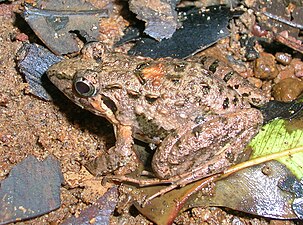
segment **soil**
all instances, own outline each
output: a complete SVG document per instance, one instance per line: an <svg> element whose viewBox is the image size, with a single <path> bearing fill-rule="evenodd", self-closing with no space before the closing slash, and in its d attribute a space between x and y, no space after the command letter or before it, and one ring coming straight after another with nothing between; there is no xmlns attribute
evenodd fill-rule
<svg viewBox="0 0 303 225"><path fill-rule="evenodd" d="M106 192L111 185L109 182L106 186L101 186L101 178L95 178L83 167L83 162L92 158L101 151L114 143L113 127L105 120L77 107L58 91L52 93L54 100L49 102L44 101L30 94L28 85L16 67L15 55L18 50L28 38L32 41L39 42L32 32L19 16L14 13L19 10L21 2L16 1L11 3L1 3L0 8L0 57L0 147L0 181L6 178L12 168L28 155L33 155L42 161L49 155L53 155L60 161L65 182L61 189L61 199L62 203L60 208L48 214L16 224L58 224L71 215L79 215L79 212L91 204ZM204 209L200 208L184 213L176 219L176 224L295 224L290 221L272 221L260 218L256 218L246 215L237 215L233 212L217 208ZM111 18L102 24L116 23L117 29L111 31L113 36L121 35L121 28L127 24L122 18L116 15L116 19ZM142 216L136 216L126 215L125 220L129 223L151 224ZM221 41L218 47L225 55L227 52L227 44L231 41L227 39ZM248 77L252 77L253 63L242 73ZM262 83L259 78L251 78L259 86L266 86L267 81ZM234 48L230 49L240 59L242 54ZM109 39L109 36L104 35L105 31L101 35L103 39ZM111 223L118 223L114 217Z"/></svg>

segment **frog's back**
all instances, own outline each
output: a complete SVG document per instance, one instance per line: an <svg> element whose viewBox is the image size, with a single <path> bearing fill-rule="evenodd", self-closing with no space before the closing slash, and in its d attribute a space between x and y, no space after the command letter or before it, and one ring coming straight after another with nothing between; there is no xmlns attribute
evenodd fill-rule
<svg viewBox="0 0 303 225"><path fill-rule="evenodd" d="M104 82L102 87L120 87L126 89L129 96L134 97L144 96L148 104L162 104L167 103L169 99L171 104L177 107L187 107L195 105L199 107L203 110L207 108L215 113L223 113L235 111L237 109L250 107L249 105L239 94L225 84L223 80L215 76L209 71L203 68L203 66L199 63L167 58L155 60L151 60L139 57L134 58L123 55L119 59L118 54L107 59L103 66L105 74L101 76L102 81L100 83Z"/></svg>

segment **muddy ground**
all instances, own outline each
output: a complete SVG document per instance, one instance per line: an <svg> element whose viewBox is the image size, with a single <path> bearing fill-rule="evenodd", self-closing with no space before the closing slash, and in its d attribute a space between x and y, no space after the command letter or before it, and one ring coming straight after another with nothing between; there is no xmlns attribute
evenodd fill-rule
<svg viewBox="0 0 303 225"><path fill-rule="evenodd" d="M30 94L28 85L24 80L23 76L18 72L15 59L16 53L29 36L31 41L38 41L31 31L15 12L19 10L20 2L16 2L12 4L0 5L0 84L0 180L5 179L14 165L18 163L28 155L32 155L42 160L49 155L54 155L60 162L65 182L61 189L61 197L62 203L60 208L46 215L16 224L58 224L71 215L78 215L80 211L90 205L110 187L110 182L105 186L100 185L102 178L95 178L82 166L83 156L92 157L99 151L114 144L113 130L110 124L104 119L96 116L76 106L58 91L54 90L51 94L54 100L50 102L44 101ZM238 215L234 212L227 210L216 208L205 209L201 208L186 212L176 220L176 224L286 224L295 224L290 221L278 221L252 217L244 214ZM136 216L121 218L117 217L113 219L111 223L118 223L124 220L126 224L132 223L139 224L152 224L140 215L134 214ZM255 78L249 78L257 83L261 82ZM229 41L222 42L224 47Z"/></svg>

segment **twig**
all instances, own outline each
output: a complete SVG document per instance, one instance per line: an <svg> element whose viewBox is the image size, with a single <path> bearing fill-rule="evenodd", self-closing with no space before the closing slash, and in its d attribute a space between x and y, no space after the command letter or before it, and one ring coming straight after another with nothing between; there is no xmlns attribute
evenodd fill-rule
<svg viewBox="0 0 303 225"><path fill-rule="evenodd" d="M303 29L303 25L293 22L278 16L268 12L262 12L263 14L271 19L284 23L288 25L299 29Z"/></svg>
<svg viewBox="0 0 303 225"><path fill-rule="evenodd" d="M303 152L303 146L299 146L301 147L294 148L279 152L264 156L249 160L239 164L233 166L229 168L224 171L222 177L220 177L220 179L228 176L232 174L233 173L237 172L240 170L266 162L277 159L283 157L288 156L301 152Z"/></svg>
<svg viewBox="0 0 303 225"><path fill-rule="evenodd" d="M26 17L35 15L36 16L64 16L83 15L97 15L100 17L108 17L109 13L109 10L107 9L86 10L78 10L80 11L72 10L54 10L42 9L36 8L31 5L26 3L25 6L24 16Z"/></svg>

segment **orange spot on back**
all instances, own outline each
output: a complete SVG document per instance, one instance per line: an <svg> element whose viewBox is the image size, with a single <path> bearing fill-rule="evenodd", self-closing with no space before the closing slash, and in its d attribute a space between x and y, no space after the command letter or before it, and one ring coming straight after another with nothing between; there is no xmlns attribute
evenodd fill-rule
<svg viewBox="0 0 303 225"><path fill-rule="evenodd" d="M149 66L149 67L144 68L141 72L142 75L144 79L148 80L152 80L152 84L156 86L160 85L161 84L160 79L165 76L164 65L160 63L158 64Z"/></svg>

